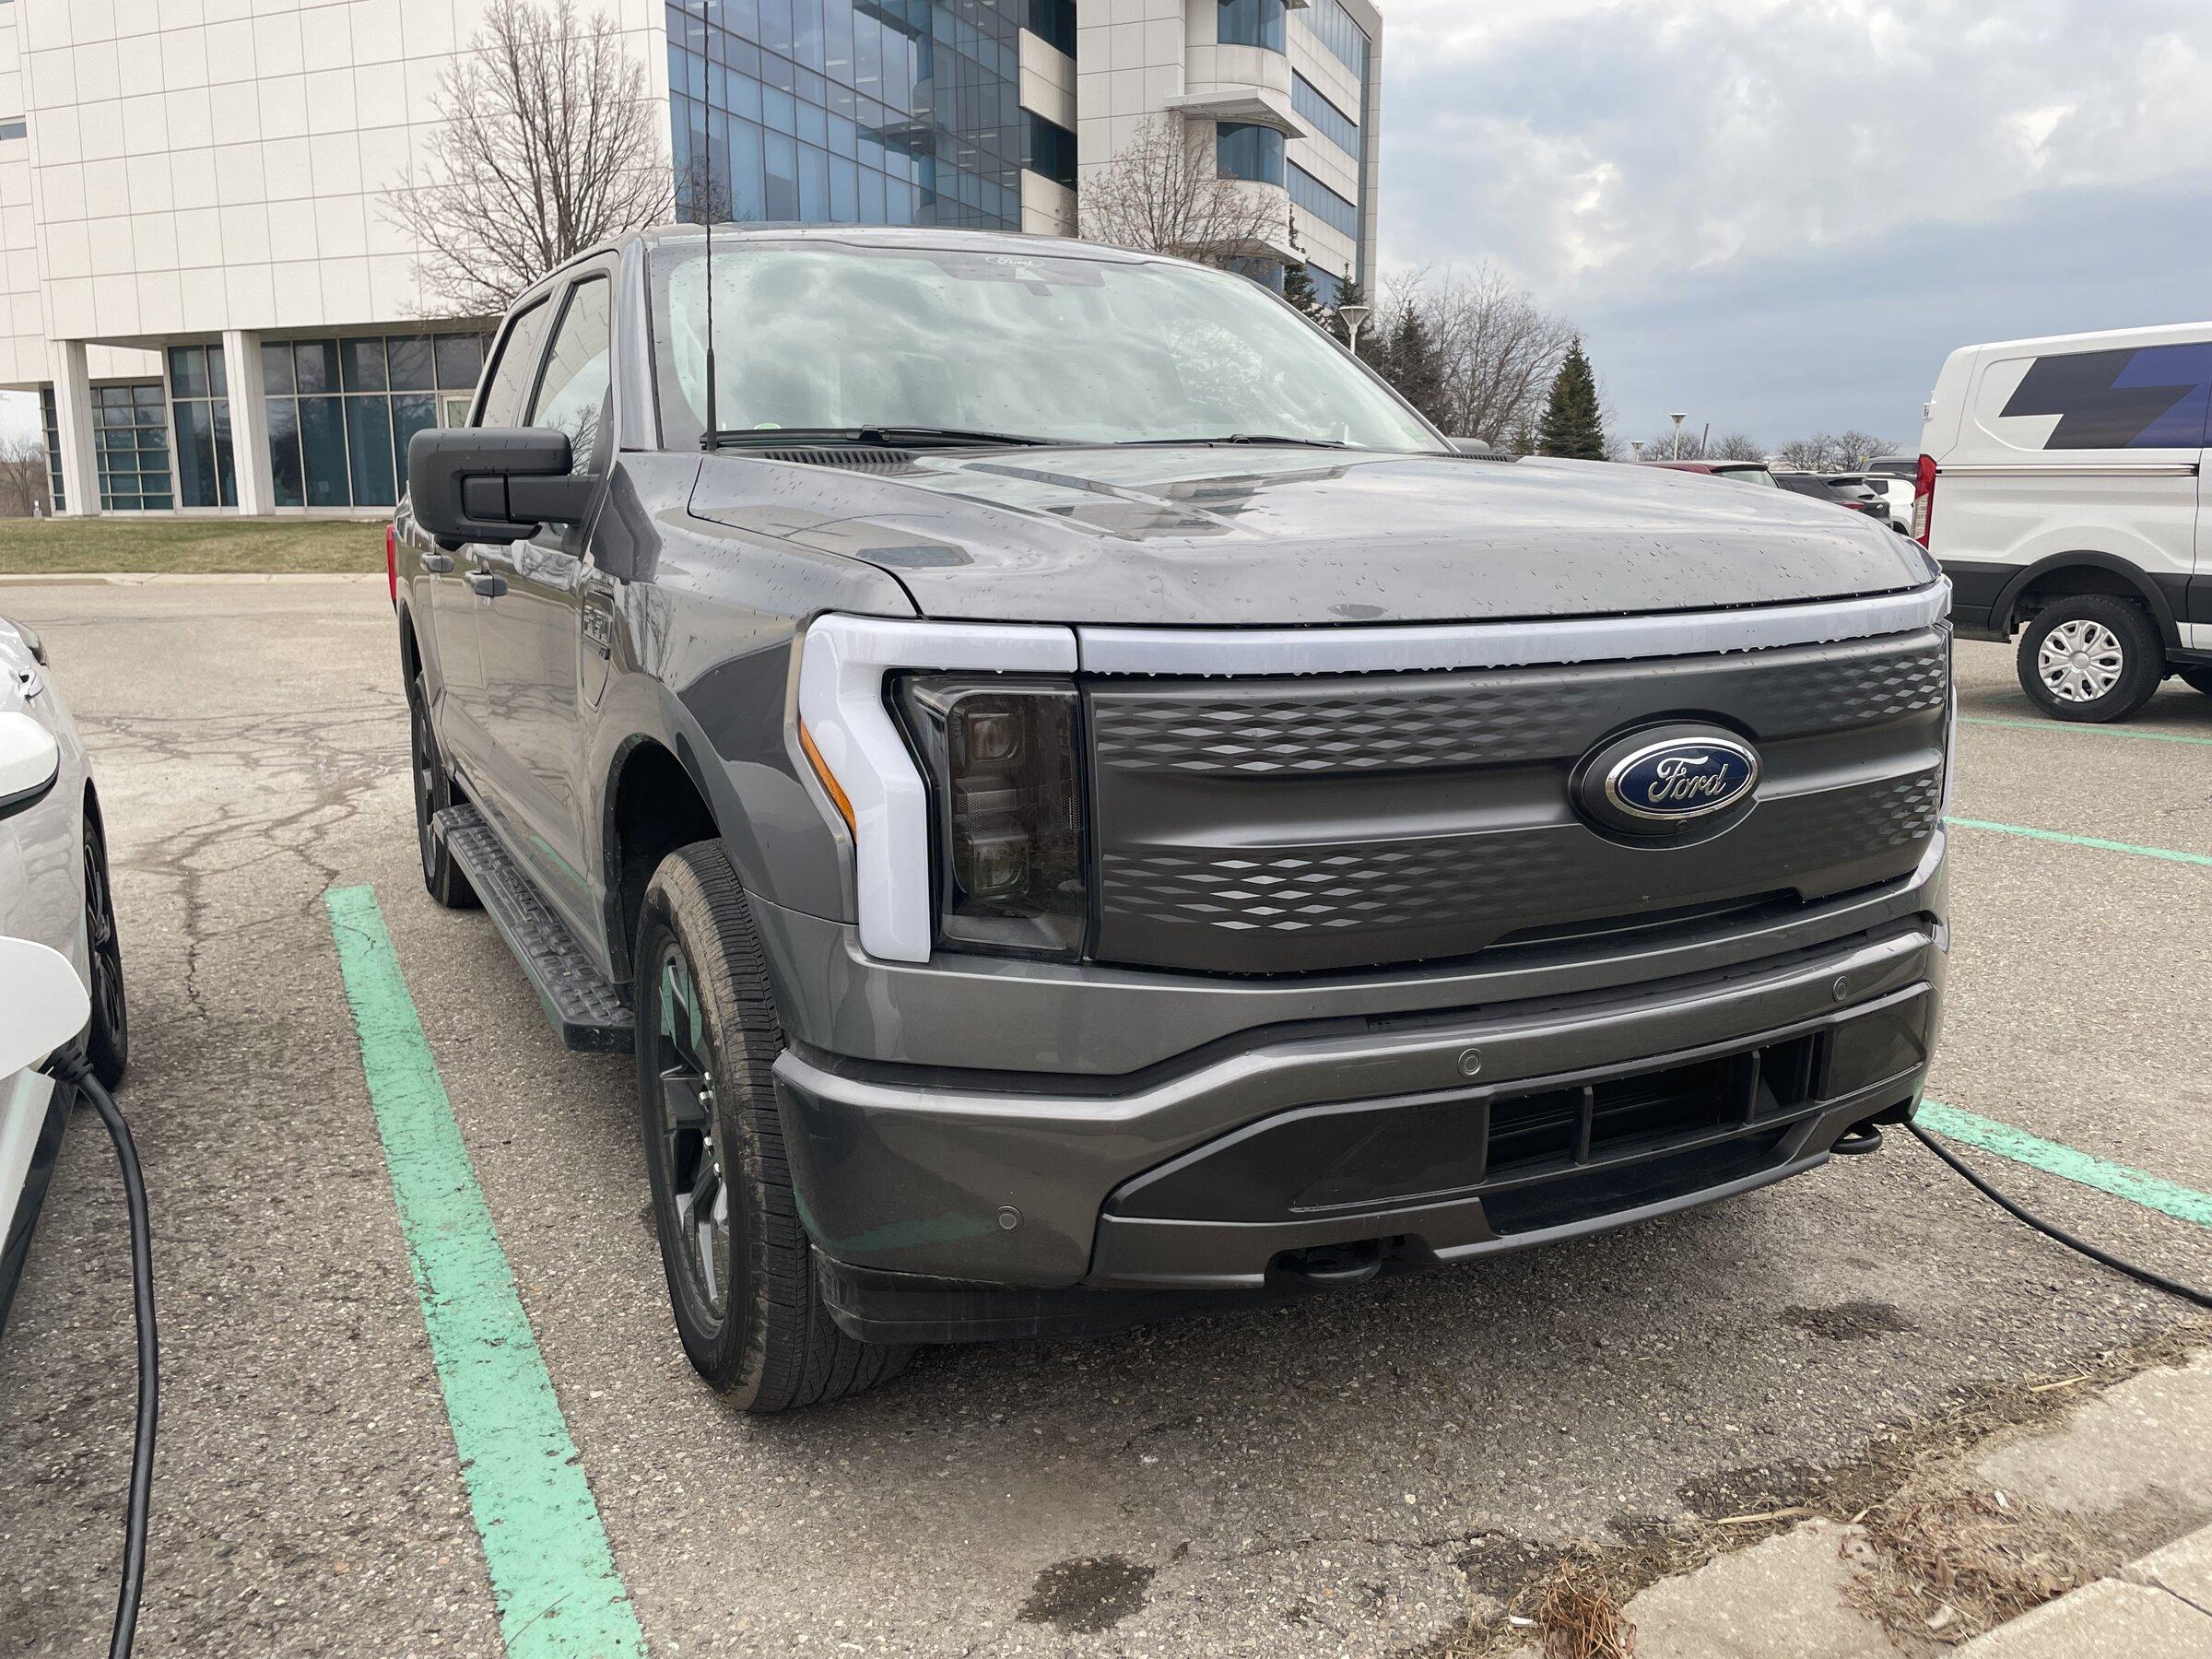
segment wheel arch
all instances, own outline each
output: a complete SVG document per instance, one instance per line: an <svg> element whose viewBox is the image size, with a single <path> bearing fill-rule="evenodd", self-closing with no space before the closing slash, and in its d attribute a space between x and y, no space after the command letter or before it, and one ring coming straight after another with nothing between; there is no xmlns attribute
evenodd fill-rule
<svg viewBox="0 0 2212 1659"><path fill-rule="evenodd" d="M670 852L698 841L722 838L722 830L704 782L681 738L673 749L653 737L641 735L625 743L612 759L603 796L603 851L608 953L618 981L629 979L630 953L647 887L656 867Z"/></svg>
<svg viewBox="0 0 2212 1659"><path fill-rule="evenodd" d="M2110 553L2085 549L2050 555L2018 572L2000 593L1991 610L1991 628L2006 638L2034 612L2027 606L2055 597L2094 593L2139 602L2146 607L2169 650L2178 644L2181 637L2171 606L2157 583L2135 562Z"/></svg>

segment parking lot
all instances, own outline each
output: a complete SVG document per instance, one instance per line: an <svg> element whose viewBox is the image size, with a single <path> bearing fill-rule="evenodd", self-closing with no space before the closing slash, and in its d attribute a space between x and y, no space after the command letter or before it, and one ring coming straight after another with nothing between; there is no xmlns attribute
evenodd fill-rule
<svg viewBox="0 0 2212 1659"><path fill-rule="evenodd" d="M625 1061L564 1053L486 918L435 909L418 881L393 625L381 578L0 586L0 608L41 629L94 752L114 853L135 1036L124 1105L148 1169L161 1299L164 1406L142 1653L392 1654L498 1652L502 1627L386 1171L324 893L372 887L643 1638L657 1652L1398 1653L1448 1638L1569 1540L1621 1545L1687 1520L1790 1504L1833 1469L1877 1460L1888 1430L2088 1366L2183 1324L2185 1309L2046 1243L1989 1206L1909 1140L1719 1207L1429 1277L1075 1345L930 1350L895 1384L848 1405L770 1421L740 1418L694 1380L669 1326ZM1950 1014L1931 1092L1953 1107L2199 1192L2212 1190L2212 1089L2205 1030L2212 990L2212 700L2173 683L2124 728L2060 727L2029 707L2003 648L1963 644ZM73 1124L0 1362L0 1651L80 1653L107 1627L133 1388L123 1206L97 1122ZM2212 1272L2212 1230L2138 1202L1965 1148L1996 1180L2064 1224L2147 1265L2202 1283Z"/></svg>

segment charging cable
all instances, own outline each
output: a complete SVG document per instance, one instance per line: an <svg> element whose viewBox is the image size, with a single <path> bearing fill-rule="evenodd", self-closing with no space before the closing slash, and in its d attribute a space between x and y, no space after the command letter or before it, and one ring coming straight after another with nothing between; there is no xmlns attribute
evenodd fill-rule
<svg viewBox="0 0 2212 1659"><path fill-rule="evenodd" d="M2212 1294L2172 1279L2116 1256L2038 1217L1992 1185L1914 1122L1905 1125L1924 1147L1988 1198L2026 1225L2096 1262L2164 1293L2212 1312Z"/></svg>
<svg viewBox="0 0 2212 1659"><path fill-rule="evenodd" d="M126 1659L133 1648L143 1583L158 1411L158 1347L147 1202L137 1155L128 1125L112 1097L80 1053L58 1055L47 1066L48 1075L80 1092L97 1111L114 1146L124 1185L129 1219L137 1368L136 1417L126 1510L124 1553L110 1649L111 1659Z"/></svg>

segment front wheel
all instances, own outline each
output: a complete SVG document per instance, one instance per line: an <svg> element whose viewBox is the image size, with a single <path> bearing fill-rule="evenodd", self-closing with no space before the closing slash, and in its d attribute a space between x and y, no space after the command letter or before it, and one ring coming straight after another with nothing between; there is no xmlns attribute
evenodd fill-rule
<svg viewBox="0 0 2212 1659"><path fill-rule="evenodd" d="M725 853L703 841L672 853L656 870L646 893L635 949L636 1080L656 1228L677 1332L695 1370L747 1412L765 1414L827 1402L863 1391L903 1371L911 1349L858 1343L837 1327L822 1299L786 1159L771 1068L784 1044L746 898Z"/></svg>
<svg viewBox="0 0 2212 1659"><path fill-rule="evenodd" d="M112 1090L122 1082L129 1063L129 1030L122 955L112 900L107 849L101 823L88 798L84 828L84 905L92 1012L84 1055L100 1083Z"/></svg>
<svg viewBox="0 0 2212 1659"><path fill-rule="evenodd" d="M2059 599L2047 606L2022 634L2018 655L2018 680L2028 696L2051 716L2067 722L2102 723L2125 719L2148 701L2167 674L2164 650L2153 622L2139 606L2105 594L2078 594Z"/></svg>

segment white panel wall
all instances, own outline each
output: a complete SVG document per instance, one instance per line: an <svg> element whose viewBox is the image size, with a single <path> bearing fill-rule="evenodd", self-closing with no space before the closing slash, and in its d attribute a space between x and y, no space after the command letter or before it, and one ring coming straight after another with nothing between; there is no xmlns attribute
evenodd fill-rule
<svg viewBox="0 0 2212 1659"><path fill-rule="evenodd" d="M425 170L441 73L480 27L482 0L14 0L28 121L28 191L36 223L34 272L19 269L8 146L0 144L0 247L6 250L15 363L0 365L0 383L47 378L24 347L28 337L106 339L384 324L421 315L429 302L415 271L424 251L382 209L391 189L409 169ZM611 0L650 76L665 117L665 38L660 0ZM23 312L23 276L34 276L42 314L34 331ZM0 90L9 72L0 47Z"/></svg>

